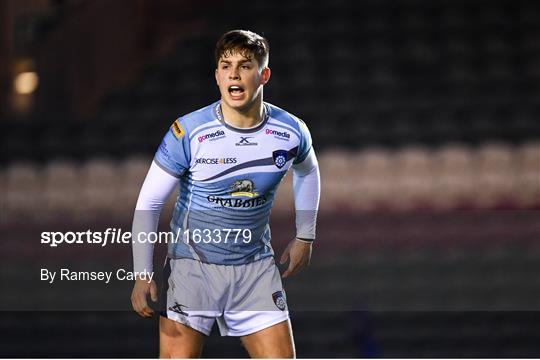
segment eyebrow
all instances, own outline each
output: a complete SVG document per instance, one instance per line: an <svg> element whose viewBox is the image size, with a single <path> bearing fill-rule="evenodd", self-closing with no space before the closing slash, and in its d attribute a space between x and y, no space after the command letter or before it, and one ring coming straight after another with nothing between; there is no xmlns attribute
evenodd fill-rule
<svg viewBox="0 0 540 360"><path fill-rule="evenodd" d="M252 62L252 59L246 59L238 61L239 64L242 64L248 62ZM220 63L231 64L232 62L228 60L220 60Z"/></svg>

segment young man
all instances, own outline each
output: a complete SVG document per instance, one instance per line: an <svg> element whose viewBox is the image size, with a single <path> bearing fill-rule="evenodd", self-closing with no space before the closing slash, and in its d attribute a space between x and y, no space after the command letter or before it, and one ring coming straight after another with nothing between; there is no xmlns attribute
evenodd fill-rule
<svg viewBox="0 0 540 360"><path fill-rule="evenodd" d="M136 207L133 226L134 240L142 232L156 231L161 208L174 188L179 184L179 191L171 224L172 232L179 240L170 242L164 271L166 296L165 306L160 319L160 357L197 357L201 354L204 338L217 320L222 336L238 336L251 357L295 357L295 352L285 295L270 243L269 214L276 189L289 168L293 168L297 235L288 245L281 258L281 263L289 262L283 278L299 272L309 264L315 232L320 186L318 166L308 129L301 120L281 109L263 101L263 87L269 81L271 72L268 67L269 49L266 39L250 31L236 30L224 34L216 45L215 57L217 66L215 77L221 96L220 101L177 119L165 135L143 184ZM148 295L157 302L156 284L141 277L136 280L131 297L134 310L144 317L150 317L153 313L147 302ZM152 272L152 244L135 241L133 247L135 272Z"/></svg>

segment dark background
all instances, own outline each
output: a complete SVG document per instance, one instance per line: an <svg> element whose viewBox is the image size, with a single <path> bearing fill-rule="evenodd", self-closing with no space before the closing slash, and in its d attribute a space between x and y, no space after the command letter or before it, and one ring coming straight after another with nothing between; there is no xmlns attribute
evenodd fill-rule
<svg viewBox="0 0 540 360"><path fill-rule="evenodd" d="M157 357L157 319L143 320L129 310L130 282L116 282L110 285L88 282L47 285L39 280L39 269L66 267L81 270L111 270L131 267L131 250L125 246L65 246L52 249L39 243L41 231L103 231L110 226L129 231L138 191L161 138L174 119L219 99L214 80L213 46L223 32L236 28L250 29L266 36L270 42L272 78L265 90L265 99L305 119L311 131L321 168L322 192L317 241L310 270L285 282L299 357L540 357L540 23L540 3L533 1L364 0L360 1L265 1L245 3L177 0L96 1L0 0L0 230L1 238L0 355L7 357ZM281 186L272 216L273 242L278 255L294 234L290 177ZM237 338L220 338L216 333L208 338L205 357L245 357ZM38 87L16 88L22 76L38 78ZM167 229L171 203L162 214L162 230ZM156 264L161 264L164 248L156 250Z"/></svg>

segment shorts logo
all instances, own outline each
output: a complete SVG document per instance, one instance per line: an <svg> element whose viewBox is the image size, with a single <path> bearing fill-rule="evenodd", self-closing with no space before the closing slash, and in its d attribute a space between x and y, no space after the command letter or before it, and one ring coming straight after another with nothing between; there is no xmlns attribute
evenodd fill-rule
<svg viewBox="0 0 540 360"><path fill-rule="evenodd" d="M285 299L283 295L282 291L277 291L272 294L272 298L277 308L283 311L286 309L286 304Z"/></svg>
<svg viewBox="0 0 540 360"><path fill-rule="evenodd" d="M168 308L169 310L184 316L188 316L188 313L184 312L182 309L182 307L187 308L187 306L179 304L176 302L175 301L175 305Z"/></svg>
<svg viewBox="0 0 540 360"><path fill-rule="evenodd" d="M209 139L210 141L219 139L225 137L225 132L222 130L218 130L215 132L202 135L197 138L198 142L201 143L206 140Z"/></svg>
<svg viewBox="0 0 540 360"><path fill-rule="evenodd" d="M252 198L258 195L258 193L254 192L254 182L248 179L244 179L242 180L238 180L234 182L231 186L232 193L231 191L230 195L234 197L239 196L243 196Z"/></svg>
<svg viewBox="0 0 540 360"><path fill-rule="evenodd" d="M173 132L174 135L179 139L186 133L180 124L178 119L172 124L171 128Z"/></svg>
<svg viewBox="0 0 540 360"><path fill-rule="evenodd" d="M285 150L277 150L272 153L273 157L274 163L279 169L283 168L287 161L287 156L288 152Z"/></svg>
<svg viewBox="0 0 540 360"><path fill-rule="evenodd" d="M279 131L271 129L266 129L265 132L268 135L274 135L274 137L286 140L288 140L290 139L290 135L288 132L284 131Z"/></svg>

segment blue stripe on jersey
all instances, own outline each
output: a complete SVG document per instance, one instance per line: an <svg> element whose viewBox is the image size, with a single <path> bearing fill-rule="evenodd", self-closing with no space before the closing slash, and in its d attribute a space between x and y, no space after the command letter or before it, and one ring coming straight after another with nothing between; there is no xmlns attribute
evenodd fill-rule
<svg viewBox="0 0 540 360"><path fill-rule="evenodd" d="M206 130L214 128L222 127L222 125L220 124L216 124L212 125L200 128L201 129L197 129L197 131L191 134L190 133L189 139L190 141L198 134Z"/></svg>
<svg viewBox="0 0 540 360"><path fill-rule="evenodd" d="M179 174L170 170L170 169L161 163L157 156L155 156L153 160L159 167L170 175L174 177L179 178L181 177L181 174Z"/></svg>
<svg viewBox="0 0 540 360"><path fill-rule="evenodd" d="M175 205L172 218L170 222L171 229L178 229L183 227L177 222L178 220L182 221L184 217L184 213L185 209L179 205L182 204L187 204L188 196L189 195L188 188L188 181L186 177L181 177L179 184L179 191ZM175 253L177 248L178 244L173 242L173 243L168 245L169 249L169 253ZM176 238L177 234L178 233L174 232L173 234Z"/></svg>
<svg viewBox="0 0 540 360"><path fill-rule="evenodd" d="M265 166L270 165L274 165L274 159L270 157L271 158L260 159L254 160L240 164L239 164L228 169L209 178L200 181L210 181L239 170L250 167ZM296 156L296 153L299 147L295 147L287 152L287 157L286 162L287 162Z"/></svg>

